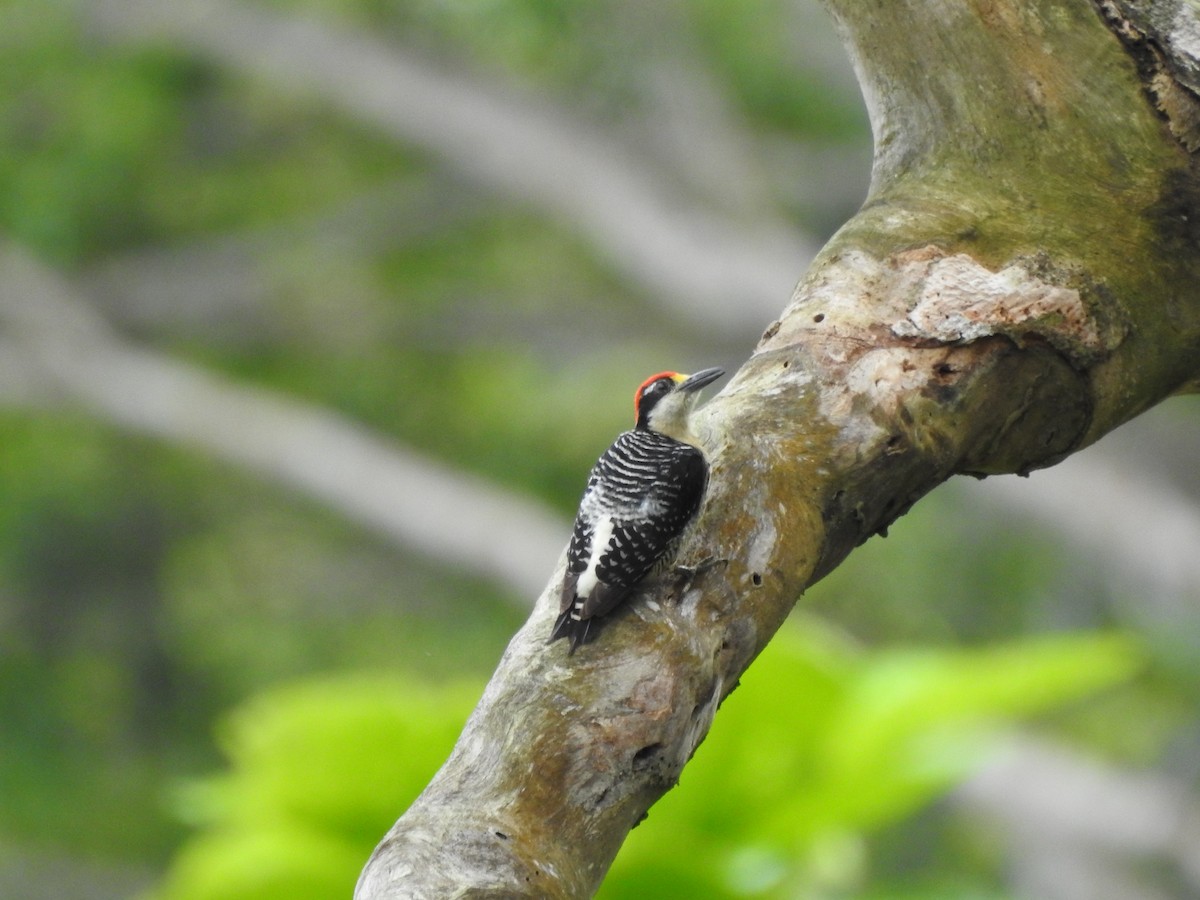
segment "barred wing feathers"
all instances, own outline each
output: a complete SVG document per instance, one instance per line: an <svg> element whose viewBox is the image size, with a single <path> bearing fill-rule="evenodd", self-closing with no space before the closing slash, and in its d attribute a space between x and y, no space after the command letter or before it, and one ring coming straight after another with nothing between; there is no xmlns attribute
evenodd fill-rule
<svg viewBox="0 0 1200 900"><path fill-rule="evenodd" d="M568 552L568 563L560 603L560 614L550 640L570 635L573 649L585 640L593 618L610 613L634 587L668 556L682 531L700 506L707 479L707 466L703 454L695 447L648 429L623 432L595 464L585 489Z"/></svg>

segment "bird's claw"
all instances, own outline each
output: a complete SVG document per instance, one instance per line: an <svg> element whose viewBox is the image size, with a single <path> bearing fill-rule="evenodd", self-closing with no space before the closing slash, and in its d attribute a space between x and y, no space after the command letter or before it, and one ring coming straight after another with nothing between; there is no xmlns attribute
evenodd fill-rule
<svg viewBox="0 0 1200 900"><path fill-rule="evenodd" d="M726 558L719 558L710 554L694 565L675 565L675 573L680 579L690 581L709 570L718 566L726 566L730 561Z"/></svg>

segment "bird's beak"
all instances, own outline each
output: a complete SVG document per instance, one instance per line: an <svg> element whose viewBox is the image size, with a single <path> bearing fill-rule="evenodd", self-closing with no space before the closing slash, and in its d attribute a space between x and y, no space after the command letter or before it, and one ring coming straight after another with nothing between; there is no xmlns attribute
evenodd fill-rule
<svg viewBox="0 0 1200 900"><path fill-rule="evenodd" d="M724 374L724 370L718 367L714 367L704 369L688 376L684 381L679 384L677 390L683 392L688 392L697 391L711 383Z"/></svg>

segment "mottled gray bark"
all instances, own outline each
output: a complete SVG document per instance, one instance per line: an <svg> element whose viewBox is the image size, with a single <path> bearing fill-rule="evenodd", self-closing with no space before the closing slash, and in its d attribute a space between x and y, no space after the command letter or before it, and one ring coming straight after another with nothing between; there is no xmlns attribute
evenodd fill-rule
<svg viewBox="0 0 1200 900"><path fill-rule="evenodd" d="M748 361L699 416L699 432L714 463L708 498L680 553L681 564L710 564L648 584L593 642L568 658L564 644L546 645L555 609L556 572L526 626L515 636L449 760L380 844L359 881L358 900L423 897L583 897L594 892L628 831L675 781L710 725L717 706L782 622L803 590L934 486L957 473L1021 472L1052 464L1168 395L1196 383L1200 367L1200 191L1187 131L1196 96L1165 60L1192 47L1148 40L1123 14L1136 6L1073 0L828 0L858 69L877 141L872 190L864 207L825 248Z"/></svg>

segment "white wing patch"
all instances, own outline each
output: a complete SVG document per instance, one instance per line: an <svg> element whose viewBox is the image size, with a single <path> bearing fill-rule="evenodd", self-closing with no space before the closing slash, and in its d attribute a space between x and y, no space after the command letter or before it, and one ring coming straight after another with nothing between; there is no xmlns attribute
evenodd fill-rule
<svg viewBox="0 0 1200 900"><path fill-rule="evenodd" d="M592 538L591 553L586 569L582 572L575 587L575 592L578 597L585 599L590 596L598 581L597 573L601 556L608 550L614 531L614 519L610 517L604 517L597 522Z"/></svg>

